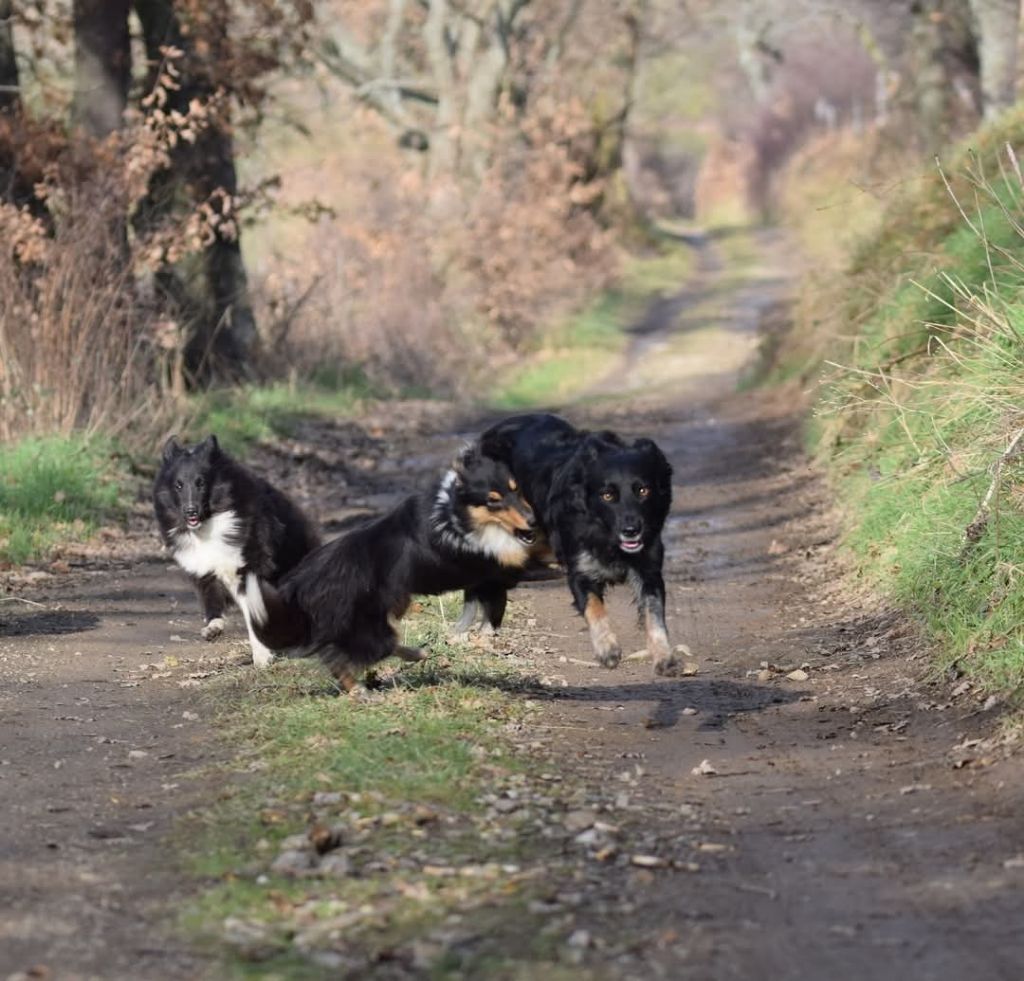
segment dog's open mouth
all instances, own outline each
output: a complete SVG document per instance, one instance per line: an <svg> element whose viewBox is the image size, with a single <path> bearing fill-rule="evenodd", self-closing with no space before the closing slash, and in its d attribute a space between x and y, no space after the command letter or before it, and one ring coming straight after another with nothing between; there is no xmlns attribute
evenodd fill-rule
<svg viewBox="0 0 1024 981"><path fill-rule="evenodd" d="M537 539L537 535L535 531L529 530L516 530L515 533L516 538L522 543L529 546L535 544Z"/></svg>
<svg viewBox="0 0 1024 981"><path fill-rule="evenodd" d="M197 528L201 522L199 516L187 515L186 518L186 523L187 527L192 528Z"/></svg>
<svg viewBox="0 0 1024 981"><path fill-rule="evenodd" d="M639 536L634 538L620 535L619 544L620 549L628 553L636 553L642 550L644 546L642 540Z"/></svg>

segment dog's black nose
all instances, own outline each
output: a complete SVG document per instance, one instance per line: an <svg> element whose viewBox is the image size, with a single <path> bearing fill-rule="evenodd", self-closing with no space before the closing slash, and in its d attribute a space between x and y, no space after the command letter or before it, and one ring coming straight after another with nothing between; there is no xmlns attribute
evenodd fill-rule
<svg viewBox="0 0 1024 981"><path fill-rule="evenodd" d="M642 522L629 522L623 525L622 534L628 537L639 537L642 530Z"/></svg>
<svg viewBox="0 0 1024 981"><path fill-rule="evenodd" d="M199 512L197 507L193 506L188 506L184 509L184 513L186 517L197 517Z"/></svg>

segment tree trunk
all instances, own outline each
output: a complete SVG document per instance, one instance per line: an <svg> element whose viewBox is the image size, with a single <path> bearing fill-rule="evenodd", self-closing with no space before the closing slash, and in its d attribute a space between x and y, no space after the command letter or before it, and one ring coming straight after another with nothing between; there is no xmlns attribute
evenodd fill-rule
<svg viewBox="0 0 1024 981"><path fill-rule="evenodd" d="M1015 102L1017 64L1017 49L1021 9L1020 0L971 0L971 7L975 20L981 66L981 83L983 114L986 119L992 119Z"/></svg>
<svg viewBox="0 0 1024 981"><path fill-rule="evenodd" d="M130 44L128 25L129 0L73 0L73 16L75 39L75 89L72 111L73 124L81 127L91 136L102 138L120 128L126 104L131 71Z"/></svg>
<svg viewBox="0 0 1024 981"><path fill-rule="evenodd" d="M176 315L189 325L184 364L193 384L208 384L214 381L237 381L251 376L258 335L241 248L239 223L232 221L217 227L213 239L201 255L202 275L186 283L175 269L163 269L156 278L166 300L177 307ZM214 209L230 215L239 191L229 119L224 114L205 127L194 145L182 142L175 148L170 169L156 176L136 222L140 229L151 225L185 197L189 208L208 201ZM215 92L208 67L197 53L191 35L185 35L171 0L135 0L150 63L158 67L163 59L160 48L169 45L185 52L179 91L169 92L168 108L186 112L191 99L208 100ZM221 46L222 38L210 43L211 58ZM156 68L150 73L155 81Z"/></svg>
<svg viewBox="0 0 1024 981"><path fill-rule="evenodd" d="M20 103L19 92L19 76L12 28L13 6L12 0L0 0L0 113L16 111Z"/></svg>

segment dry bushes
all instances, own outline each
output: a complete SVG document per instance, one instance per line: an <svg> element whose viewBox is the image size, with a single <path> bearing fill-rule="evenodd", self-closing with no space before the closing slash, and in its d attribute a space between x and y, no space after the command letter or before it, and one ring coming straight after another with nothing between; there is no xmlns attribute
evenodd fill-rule
<svg viewBox="0 0 1024 981"><path fill-rule="evenodd" d="M143 430L160 425L158 417L177 411L176 400L184 392L183 353L189 326L170 318L154 286L163 269L200 251L213 234L224 234L223 223L234 219L218 192L189 212L168 213L138 229L132 220L149 194L153 176L169 168L172 148L182 141L193 142L212 118L212 103L195 102L186 112L162 111L159 96L172 83L170 59L177 53L167 50L168 63L154 88L146 115L136 114L128 127L102 141L76 136L48 142L49 159L39 159L28 203L0 202L0 425L0 438L78 431L120 434L144 421ZM31 128L31 121L19 119L22 129Z"/></svg>
<svg viewBox="0 0 1024 981"><path fill-rule="evenodd" d="M9 205L0 204L0 237L10 245L0 257L0 438L7 440L28 434L121 429L143 410L150 376L149 322L135 295L132 270L126 260L123 227L110 203L119 199L100 183L66 193L48 235L41 221Z"/></svg>
<svg viewBox="0 0 1024 981"><path fill-rule="evenodd" d="M551 108L496 134L491 164L478 181L430 180L374 133L375 120L363 119L363 139L380 150L341 160L329 175L317 171L318 186L287 178L282 203L298 206L319 191L336 211L293 237L283 236L255 289L275 364L263 366L266 373L285 363L300 375L318 374L331 365L360 368L378 390L391 391L425 390L456 395L479 389L499 366L535 344L556 309L572 305L608 280L616 269L610 231L602 229L586 205L603 189L599 181L588 181L577 158L587 133L581 107L552 102Z"/></svg>

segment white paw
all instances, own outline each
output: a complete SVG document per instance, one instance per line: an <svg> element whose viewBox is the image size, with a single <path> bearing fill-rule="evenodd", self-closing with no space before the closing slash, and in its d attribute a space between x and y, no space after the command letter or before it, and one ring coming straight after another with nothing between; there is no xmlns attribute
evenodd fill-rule
<svg viewBox="0 0 1024 981"><path fill-rule="evenodd" d="M226 625L223 617L217 617L208 621L201 631L201 637L205 640L212 641L220 637L223 633Z"/></svg>
<svg viewBox="0 0 1024 981"><path fill-rule="evenodd" d="M253 645L252 652L252 658L254 667L262 669L270 666L275 661L275 656L272 651L261 645Z"/></svg>

